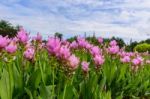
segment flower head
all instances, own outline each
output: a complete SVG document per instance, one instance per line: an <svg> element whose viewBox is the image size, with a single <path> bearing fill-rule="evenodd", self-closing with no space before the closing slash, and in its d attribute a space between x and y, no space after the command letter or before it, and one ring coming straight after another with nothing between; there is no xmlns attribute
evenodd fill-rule
<svg viewBox="0 0 150 99"><path fill-rule="evenodd" d="M100 64L101 66L104 62L104 57L100 55L96 55L94 58L94 61L97 67L99 67Z"/></svg>
<svg viewBox="0 0 150 99"><path fill-rule="evenodd" d="M38 42L42 42L42 35L41 37L40 33L37 33L36 37L33 37L33 40L36 40Z"/></svg>
<svg viewBox="0 0 150 99"><path fill-rule="evenodd" d="M58 53L61 46L61 42L59 38L54 38L50 37L48 40L47 44L46 44L48 52L51 54L56 55Z"/></svg>
<svg viewBox="0 0 150 99"><path fill-rule="evenodd" d="M12 53L16 52L17 48L17 47L16 43L12 41L9 45L5 47L5 49L8 53Z"/></svg>
<svg viewBox="0 0 150 99"><path fill-rule="evenodd" d="M98 41L101 45L103 43L103 39L104 38L100 37L99 36Z"/></svg>
<svg viewBox="0 0 150 99"><path fill-rule="evenodd" d="M116 40L112 40L109 44L111 46L116 46L117 44Z"/></svg>
<svg viewBox="0 0 150 99"><path fill-rule="evenodd" d="M26 44L29 39L28 33L22 28L20 28L20 30L18 32L17 37L21 43Z"/></svg>
<svg viewBox="0 0 150 99"><path fill-rule="evenodd" d="M31 47L27 48L27 49L24 53L24 57L29 60L33 60L35 52L35 49L32 47Z"/></svg>
<svg viewBox="0 0 150 99"><path fill-rule="evenodd" d="M82 65L82 69L84 72L88 72L89 70L89 62L84 61L80 64Z"/></svg>
<svg viewBox="0 0 150 99"><path fill-rule="evenodd" d="M71 54L70 49L66 46L61 46L59 51L58 56L65 59L69 58L69 57Z"/></svg>
<svg viewBox="0 0 150 99"><path fill-rule="evenodd" d="M68 58L69 64L69 65L71 68L72 69L76 69L77 68L79 63L79 59L74 55L72 55Z"/></svg>
<svg viewBox="0 0 150 99"><path fill-rule="evenodd" d="M6 37L2 37L0 34L0 49L6 47L10 40Z"/></svg>
<svg viewBox="0 0 150 99"><path fill-rule="evenodd" d="M126 63L130 62L130 57L128 56L123 56L125 57L121 58L121 62Z"/></svg>
<svg viewBox="0 0 150 99"><path fill-rule="evenodd" d="M119 46L112 46L108 48L108 52L111 54L117 54L119 51Z"/></svg>

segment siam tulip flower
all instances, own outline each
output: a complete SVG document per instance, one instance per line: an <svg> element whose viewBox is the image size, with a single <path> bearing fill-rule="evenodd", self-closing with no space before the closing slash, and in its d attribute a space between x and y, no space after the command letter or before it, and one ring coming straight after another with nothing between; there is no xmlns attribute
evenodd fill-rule
<svg viewBox="0 0 150 99"><path fill-rule="evenodd" d="M5 47L5 49L8 53L12 53L16 52L17 48L17 47L16 43L12 41L9 45Z"/></svg>
<svg viewBox="0 0 150 99"><path fill-rule="evenodd" d="M0 49L6 47L8 44L10 40L6 37L2 37L0 34Z"/></svg>
<svg viewBox="0 0 150 99"><path fill-rule="evenodd" d="M89 70L89 64L91 63L84 61L80 64L82 65L82 70L87 73Z"/></svg>
<svg viewBox="0 0 150 99"><path fill-rule="evenodd" d="M36 40L38 42L42 42L42 37L39 32L38 34L37 32L37 36L32 38L34 39L32 40Z"/></svg>
<svg viewBox="0 0 150 99"><path fill-rule="evenodd" d="M68 59L69 65L71 68L72 70L73 68L73 70L77 68L79 64L79 60L75 55L71 55Z"/></svg>
<svg viewBox="0 0 150 99"><path fill-rule="evenodd" d="M90 52L93 56L101 54L100 48L97 46L95 46L91 48Z"/></svg>
<svg viewBox="0 0 150 99"><path fill-rule="evenodd" d="M31 47L27 48L27 49L23 54L25 58L29 60L33 60L35 53L35 49L32 47Z"/></svg>
<svg viewBox="0 0 150 99"><path fill-rule="evenodd" d="M70 48L74 48L72 49L78 48L78 43L75 41L74 41L70 44Z"/></svg>
<svg viewBox="0 0 150 99"><path fill-rule="evenodd" d="M85 48L88 43L84 38L78 37L77 40L79 46L83 48Z"/></svg>
<svg viewBox="0 0 150 99"><path fill-rule="evenodd" d="M104 57L100 55L97 55L93 58L97 68L98 67L100 66L98 65L102 65L104 62Z"/></svg>
<svg viewBox="0 0 150 99"><path fill-rule="evenodd" d="M137 59L133 59L132 62L134 66L135 64L135 66L140 64L140 61Z"/></svg>
<svg viewBox="0 0 150 99"><path fill-rule="evenodd" d="M69 56L71 55L70 49L66 46L61 46L59 53L59 57L66 59L70 57Z"/></svg>
<svg viewBox="0 0 150 99"><path fill-rule="evenodd" d="M59 38L54 38L50 37L48 40L47 44L46 44L48 52L51 54L56 55L58 53L61 46L61 42Z"/></svg>
<svg viewBox="0 0 150 99"><path fill-rule="evenodd" d="M116 40L112 40L109 44L111 46L116 46L117 44Z"/></svg>
<svg viewBox="0 0 150 99"><path fill-rule="evenodd" d="M117 54L119 51L119 46L112 46L108 48L108 52L111 54Z"/></svg>
<svg viewBox="0 0 150 99"><path fill-rule="evenodd" d="M93 45L88 43L87 43L85 47L87 49L89 49L93 47Z"/></svg>
<svg viewBox="0 0 150 99"><path fill-rule="evenodd" d="M29 39L28 34L23 28L19 28L21 29L18 31L17 37L21 43L26 44L27 43Z"/></svg>
<svg viewBox="0 0 150 99"><path fill-rule="evenodd" d="M100 37L99 36L98 41L101 45L103 43L103 39L104 38Z"/></svg>
<svg viewBox="0 0 150 99"><path fill-rule="evenodd" d="M63 45L69 46L70 44L67 40L63 40L62 42L62 46Z"/></svg>
<svg viewBox="0 0 150 99"><path fill-rule="evenodd" d="M142 57L141 57L137 56L139 57L133 59L132 62L132 64L136 66L137 65L141 65L143 61Z"/></svg>
<svg viewBox="0 0 150 99"><path fill-rule="evenodd" d="M125 57L121 58L121 62L125 63L129 63L130 61L130 57L128 56L123 56Z"/></svg>

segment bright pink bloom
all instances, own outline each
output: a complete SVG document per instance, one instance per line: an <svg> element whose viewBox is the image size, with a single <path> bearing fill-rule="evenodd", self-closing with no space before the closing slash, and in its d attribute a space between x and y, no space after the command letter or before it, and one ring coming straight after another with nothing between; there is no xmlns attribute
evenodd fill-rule
<svg viewBox="0 0 150 99"><path fill-rule="evenodd" d="M94 58L94 61L97 66L102 65L104 62L104 57L100 55L96 55Z"/></svg>
<svg viewBox="0 0 150 99"><path fill-rule="evenodd" d="M24 53L24 57L29 60L32 60L34 58L35 50L33 47L29 47Z"/></svg>
<svg viewBox="0 0 150 99"><path fill-rule="evenodd" d="M133 59L132 61L133 65L139 65L140 63L141 62L137 59Z"/></svg>
<svg viewBox="0 0 150 99"><path fill-rule="evenodd" d="M11 42L8 46L5 47L5 49L8 53L12 53L16 52L17 48L17 46L15 42Z"/></svg>
<svg viewBox="0 0 150 99"><path fill-rule="evenodd" d="M88 42L83 38L79 37L78 36L77 41L79 46L83 48L85 48Z"/></svg>
<svg viewBox="0 0 150 99"><path fill-rule="evenodd" d="M61 42L60 39L56 38L54 38L50 37L48 40L47 44L46 44L48 52L51 54L56 55L58 53L61 46Z"/></svg>
<svg viewBox="0 0 150 99"><path fill-rule="evenodd" d="M9 42L9 39L6 37L2 37L0 34L0 48L2 48L6 47Z"/></svg>
<svg viewBox="0 0 150 99"><path fill-rule="evenodd" d="M42 42L42 35L39 34L41 33L37 33L36 37L33 37L33 40L35 40L39 42Z"/></svg>
<svg viewBox="0 0 150 99"><path fill-rule="evenodd" d="M70 44L70 48L73 48L74 49L78 47L78 43L75 41L74 41Z"/></svg>
<svg viewBox="0 0 150 99"><path fill-rule="evenodd" d="M88 72L89 70L89 62L84 61L80 64L82 65L82 69L84 72Z"/></svg>
<svg viewBox="0 0 150 99"><path fill-rule="evenodd" d="M103 39L104 38L100 37L99 36L98 41L101 45L103 43Z"/></svg>
<svg viewBox="0 0 150 99"><path fill-rule="evenodd" d="M100 48L97 46L93 46L95 47L92 47L90 51L93 56L101 54Z"/></svg>
<svg viewBox="0 0 150 99"><path fill-rule="evenodd" d="M133 65L141 65L143 61L143 58L138 56L138 57L133 59L132 61Z"/></svg>
<svg viewBox="0 0 150 99"><path fill-rule="evenodd" d="M123 56L125 57L121 58L121 62L126 63L130 62L130 57L128 56Z"/></svg>
<svg viewBox="0 0 150 99"><path fill-rule="evenodd" d="M117 44L116 40L112 40L109 44L111 46L116 46Z"/></svg>
<svg viewBox="0 0 150 99"><path fill-rule="evenodd" d="M59 57L66 59L70 57L69 56L71 55L70 49L66 46L61 46L59 53Z"/></svg>
<svg viewBox="0 0 150 99"><path fill-rule="evenodd" d="M75 55L71 55L68 59L70 67L73 69L76 69L77 68L79 64L79 60Z"/></svg>
<svg viewBox="0 0 150 99"><path fill-rule="evenodd" d="M111 54L117 54L119 51L119 46L112 46L108 48L108 52Z"/></svg>
<svg viewBox="0 0 150 99"><path fill-rule="evenodd" d="M26 44L29 39L28 33L22 28L20 28L20 30L18 32L17 37L21 43Z"/></svg>

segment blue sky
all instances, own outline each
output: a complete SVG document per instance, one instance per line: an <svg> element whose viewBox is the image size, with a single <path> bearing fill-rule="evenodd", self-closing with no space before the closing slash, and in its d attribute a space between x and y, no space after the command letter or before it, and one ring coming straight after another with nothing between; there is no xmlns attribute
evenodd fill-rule
<svg viewBox="0 0 150 99"><path fill-rule="evenodd" d="M63 33L65 37L68 37L76 35L84 35L84 31L85 33L86 31L87 35L92 35L94 31L97 36L108 37L116 36L124 39L127 41L131 39L136 40L140 40L148 38L150 38L147 34L150 34L150 0L1 0L0 3L0 19L4 19L10 21L13 25L19 24L23 26L27 31L31 32L31 36L36 34L36 32L40 32L45 37L49 35L50 36L54 34L55 32L59 32Z"/></svg>

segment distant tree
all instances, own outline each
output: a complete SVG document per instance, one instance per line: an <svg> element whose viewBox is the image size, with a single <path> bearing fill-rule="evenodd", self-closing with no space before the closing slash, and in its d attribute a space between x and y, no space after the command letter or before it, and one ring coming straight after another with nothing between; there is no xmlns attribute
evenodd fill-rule
<svg viewBox="0 0 150 99"><path fill-rule="evenodd" d="M67 41L72 42L76 40L77 38L77 36L73 36L75 37L68 38Z"/></svg>
<svg viewBox="0 0 150 99"><path fill-rule="evenodd" d="M8 36L8 37L12 37L16 36L18 30L20 26L19 25L15 27L13 26L12 25L12 24L7 21L3 20L0 20L0 35L5 36L9 35Z"/></svg>
<svg viewBox="0 0 150 99"><path fill-rule="evenodd" d="M55 37L61 38L59 39L62 40L63 36L64 35L58 32L56 32L55 35Z"/></svg>

